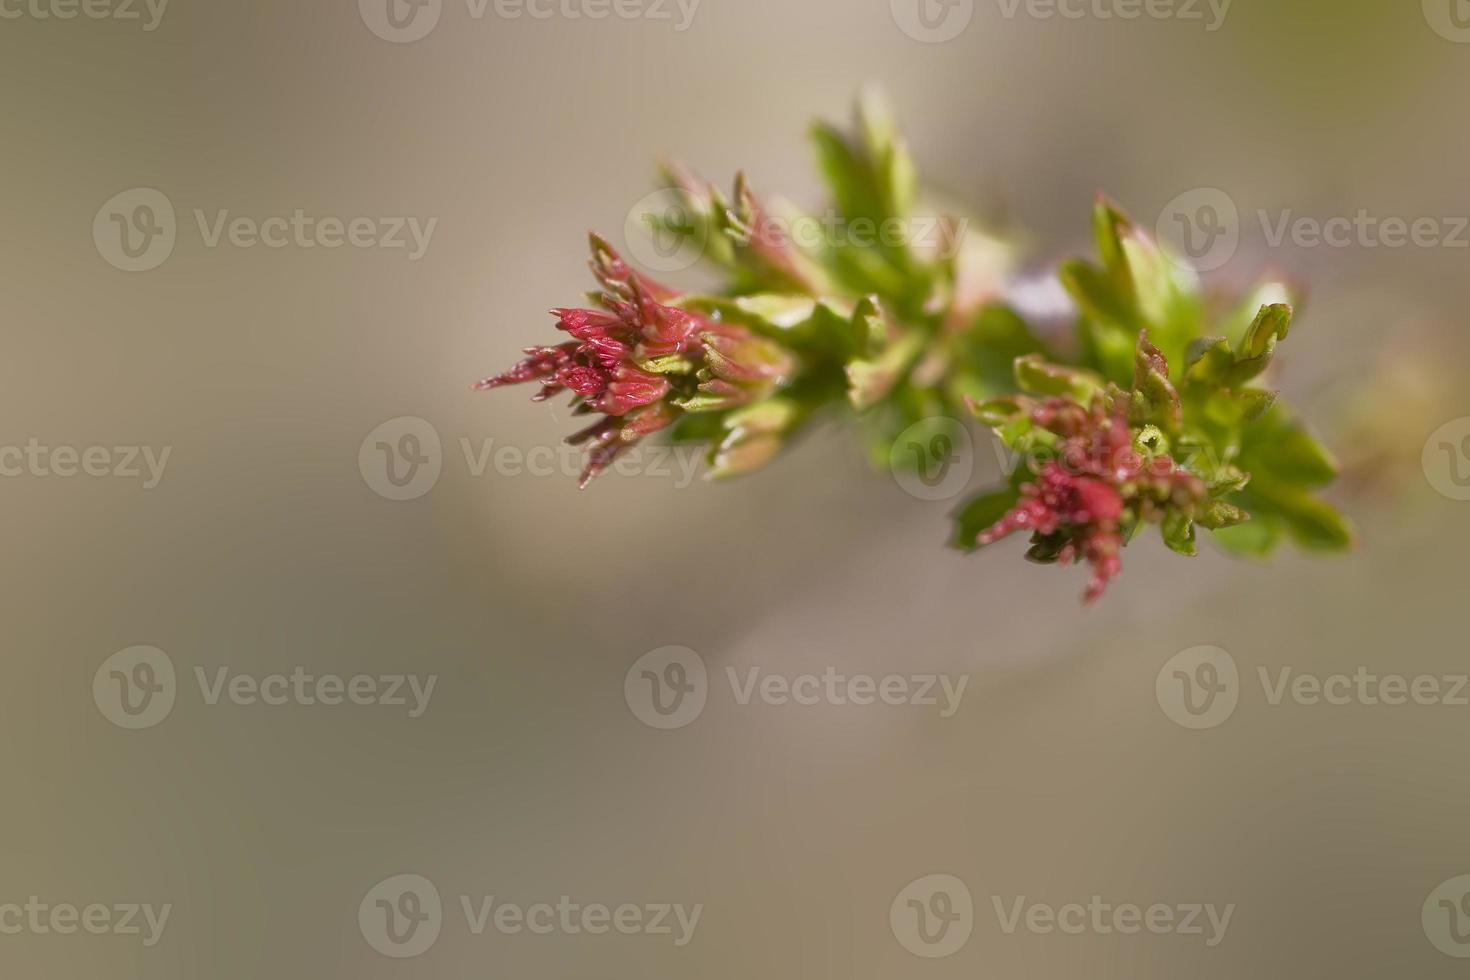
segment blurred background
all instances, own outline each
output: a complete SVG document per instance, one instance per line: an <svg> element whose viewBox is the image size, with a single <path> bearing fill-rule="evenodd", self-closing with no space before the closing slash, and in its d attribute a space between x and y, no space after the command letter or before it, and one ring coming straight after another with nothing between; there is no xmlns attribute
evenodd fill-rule
<svg viewBox="0 0 1470 980"><path fill-rule="evenodd" d="M12 558L0 576L8 674L0 689L0 974L18 977L1075 977L1450 977L1470 954L1465 767L1465 568L1470 529L1466 334L1470 13L1462 2L1193 2L952 0L624 0L280 2L0 0L3 338L0 395L0 519ZM717 486L650 464L582 491L549 452L572 427L565 408L468 388L552 334L546 311L584 293L586 230L620 241L661 152L817 208L821 193L804 137L811 118L843 119L864 82L887 87L927 183L1021 241L1030 267L1088 248L1088 207L1103 189L1150 228L1182 194L1212 188L1239 208L1239 249L1215 275L1231 281L1273 269L1310 283L1311 298L1284 353L1280 384L1354 467L1334 498L1359 521L1363 547L1347 559L1241 564L1209 549L1191 563L1142 541L1104 603L1081 609L1083 574L1023 564L1019 542L970 558L942 549L954 500L919 500L867 464L850 432L826 427L761 474ZM741 699L753 676L936 677L967 685L956 707ZM1272 245L1259 214L1436 221L1432 244ZM1046 912L1098 897L1107 905L1232 908L1224 936L1186 930L1046 929ZM636 707L640 658L668 647L702 689L703 710L673 729ZM1341 704L1275 692L1280 678L1360 673L1434 679L1439 695L1393 705L1355 689ZM597 935L570 919L539 935L492 910L566 901L636 908L644 926ZM1178 656L1218 666L1228 717L1182 715L1169 693ZM169 907L165 929L132 933L117 906ZM336 706L265 679L336 677ZM653 928L656 905L701 908L694 930ZM287 229L297 212L340 243L331 249ZM994 479L996 459L977 441L973 484ZM109 909L69 933L66 905ZM378 444L403 452L390 480Z"/></svg>

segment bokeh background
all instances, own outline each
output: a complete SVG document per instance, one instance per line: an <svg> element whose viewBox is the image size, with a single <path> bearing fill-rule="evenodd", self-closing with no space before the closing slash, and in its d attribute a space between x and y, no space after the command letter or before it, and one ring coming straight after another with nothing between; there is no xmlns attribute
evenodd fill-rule
<svg viewBox="0 0 1470 980"><path fill-rule="evenodd" d="M119 935L0 934L0 975L49 978L464 977L1450 977L1465 969L1427 937L1420 912L1433 889L1470 870L1465 705L1269 704L1256 673L1463 673L1470 504L1437 491L1420 453L1433 430L1470 412L1464 384L1470 249L1268 246L1254 213L1432 218L1470 214L1464 117L1470 45L1457 41L1450 3L1235 0L1218 31L1197 20L1044 17L976 0L958 37L936 44L905 34L889 0L701 0L691 20L510 17L444 0L434 30L410 44L380 38L356 2L172 0L159 21L42 17L32 0L1 17L0 445L170 448L163 480L22 473L0 479L6 681L0 685L0 902L172 904L160 943ZM887 87L927 181L1021 241L1035 265L1087 246L1087 208L1103 188L1148 225L1181 192L1222 188L1246 215L1240 251L1220 276L1278 269L1311 282L1279 383L1359 467L1336 497L1360 522L1362 549L1337 561L1287 554L1263 569L1208 552L1190 563L1143 542L1104 604L1080 609L1081 574L942 550L952 501L919 501L866 464L851 433L829 426L764 472L731 485L612 475L580 494L569 476L473 470L462 448L553 446L570 428L565 409L467 388L550 334L546 311L583 293L586 229L621 235L662 151L724 183L736 169L804 204L821 202L803 133L811 117L844 118L860 85ZM511 902L702 903L702 919L686 947L665 936L470 933L460 895ZM948 719L925 707L736 704L724 668L773 672L968 676L961 709ZM1005 933L991 903L1088 901L1235 904L1227 936ZM291 216L438 218L428 250L208 247L193 215ZM207 704L193 676L234 673L434 674L430 707ZM693 725L659 732L629 711L623 678L638 657L671 643L697 650L712 675L708 706ZM381 880L411 872L431 879L444 899L443 935L417 959L387 958L365 941L358 905ZM1154 682L1170 657L1203 644L1226 649L1240 668L1239 706L1224 725L1188 731L1161 711ZM138 644L160 648L177 668L177 704L160 725L132 732L111 723L90 692L106 658ZM915 957L891 928L889 907L909 882L937 873L963 880L976 906L971 938L945 959ZM129 274L108 262L91 229L105 201L136 187L160 190L178 212L176 247L157 269ZM433 491L401 502L376 494L358 460L367 434L398 417L423 418L443 442ZM1365 391L1394 412L1367 437L1353 409ZM974 482L996 473L982 442Z"/></svg>

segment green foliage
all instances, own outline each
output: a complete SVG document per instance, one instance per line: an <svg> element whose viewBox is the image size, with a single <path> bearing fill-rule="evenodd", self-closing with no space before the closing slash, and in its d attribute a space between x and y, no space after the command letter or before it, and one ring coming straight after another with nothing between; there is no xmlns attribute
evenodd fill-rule
<svg viewBox="0 0 1470 980"><path fill-rule="evenodd" d="M1280 302L1262 304L1244 327L1211 324L1193 276L1179 268L1107 201L1099 201L1093 216L1101 262L1064 262L1060 275L1079 307L1077 363L1068 364L1031 355L1016 360L1016 386L1024 394L1065 398L1085 406L1104 395L1101 378L1126 399L1128 420L1141 453L1169 453L1182 470L1200 479L1208 495L1193 506L1166 506L1159 517L1165 543L1180 554L1195 554L1195 525L1204 526L1230 552L1252 556L1268 554L1285 535L1307 550L1338 551L1352 546L1355 535L1347 519L1313 493L1331 483L1338 471L1332 455L1268 388L1260 386L1293 322L1292 306ZM977 415L1013 448L1035 455L1035 448L1021 444L1029 428L1016 422L1021 406L992 402L978 406ZM973 521L965 508L955 517L961 538L969 534Z"/></svg>
<svg viewBox="0 0 1470 980"><path fill-rule="evenodd" d="M1353 544L1353 531L1344 517L1316 495L1337 473L1332 456L1266 384L1274 359L1293 322L1293 309L1280 285L1267 284L1222 316L1206 298L1192 270L1178 264L1109 201L1099 198L1092 215L1096 258L1063 261L1055 275L1077 306L1071 335L1042 334L1004 300L1010 250L965 222L925 210L911 156L881 98L866 96L850 131L819 123L810 131L818 165L831 193L830 209L821 216L768 208L741 174L728 195L673 163L662 168L666 188L683 207L658 217L664 232L681 236L723 275L723 287L712 294L673 296L664 302L738 333L709 337L697 365L682 354L647 358L638 369L671 380L672 438L709 444L713 476L738 476L764 464L823 412L853 415L867 434L875 463L907 466L893 446L901 433L927 419L974 413L1022 462L1008 484L967 501L954 516L954 546L974 549L983 533L1045 502L1031 483L1050 454L1079 445L1078 419L1152 468L1139 480L1111 470L1113 456L1093 458L1078 492L1108 504L1102 531L1084 539L1077 527L1035 537L1030 556L1042 560L1089 558L1103 585L1110 574L1113 534L1124 544L1146 523L1158 524L1165 545L1182 555L1195 555L1200 527L1231 553L1262 557L1285 538L1311 550L1339 550ZM827 230L815 240L774 233L802 221ZM921 226L935 229L927 241L914 233Z"/></svg>

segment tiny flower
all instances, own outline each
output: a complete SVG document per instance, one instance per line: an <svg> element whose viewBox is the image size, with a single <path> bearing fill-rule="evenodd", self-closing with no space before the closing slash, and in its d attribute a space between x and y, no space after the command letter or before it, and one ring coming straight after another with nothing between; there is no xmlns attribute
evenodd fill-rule
<svg viewBox="0 0 1470 980"><path fill-rule="evenodd" d="M1069 563L1085 559L1092 566L1092 574L1083 601L1090 603L1101 597L1111 579L1121 572L1119 520L1125 509L1124 499L1117 490L1098 479L1069 473L1060 463L1053 461L1045 465L1036 481L1022 486L1022 500L996 524L980 534L979 544L988 545L1018 530L1033 531L1033 560Z"/></svg>
<svg viewBox="0 0 1470 980"><path fill-rule="evenodd" d="M559 329L576 339L554 346L525 348L526 358L504 373L480 380L474 387L481 390L535 381L542 386L532 400L539 401L570 391L578 414L600 413L605 417L566 440L586 447L586 464L579 484L584 487L637 441L676 422L684 412L716 410L744 405L779 385L792 370L793 361L783 349L745 329L673 306L680 294L633 272L607 243L594 235L591 268L604 290L595 297L604 309L566 308L551 310Z"/></svg>
<svg viewBox="0 0 1470 980"><path fill-rule="evenodd" d="M1141 522L1159 522L1174 508L1192 517L1194 507L1206 497L1205 485L1164 453L1147 454L1136 449L1127 416L1132 396L1114 389L1097 395L1089 407L1062 396L1038 400L1018 399L1017 404L1028 411L1031 424L1059 438L1052 450L1055 457L1040 465L1036 480L1021 485L1019 501L994 524L980 533L978 543L984 547L1020 530L1032 531L1032 548L1027 556L1037 561L1067 564L1086 560L1092 572L1083 600L1090 604L1102 596L1111 580L1120 574L1125 532Z"/></svg>

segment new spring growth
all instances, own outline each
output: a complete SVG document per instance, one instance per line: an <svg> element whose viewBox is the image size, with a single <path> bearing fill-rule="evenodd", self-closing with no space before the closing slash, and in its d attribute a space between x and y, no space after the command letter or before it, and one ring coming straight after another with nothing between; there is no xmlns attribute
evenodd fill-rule
<svg viewBox="0 0 1470 980"><path fill-rule="evenodd" d="M1084 601L1097 600L1120 573L1124 549L1149 525L1179 555L1195 555L1199 528L1230 553L1264 557L1286 539L1313 551L1342 551L1355 541L1349 522L1318 494L1338 473L1333 457L1267 385L1278 348L1294 322L1291 291L1272 282L1223 304L1111 203L1100 198L1092 214L1098 260L1068 260L1054 271L1076 308L1067 328L1029 323L1007 299L1014 249L963 219L924 205L911 156L882 99L864 95L851 132L820 123L811 129L817 160L831 194L824 222L788 203L763 199L742 174L729 194L676 163L663 166L665 191L678 205L650 218L657 233L696 252L723 282L718 290L687 293L636 273L602 238L592 237L593 306L554 309L564 343L526 348L524 360L476 387L537 383L537 400L565 393L590 424L567 440L586 448L584 486L635 443L659 431L680 443L704 447L712 478L736 476L761 468L818 418L845 418L861 434L876 465L893 468L920 464L914 454L892 451L901 434L926 419L977 417L1021 461L1007 483L968 499L954 515L953 546L972 551L1027 531L1031 561L1088 565ZM847 229L938 229L926 235L856 235ZM830 229L817 236L772 233L787 226Z"/></svg>

